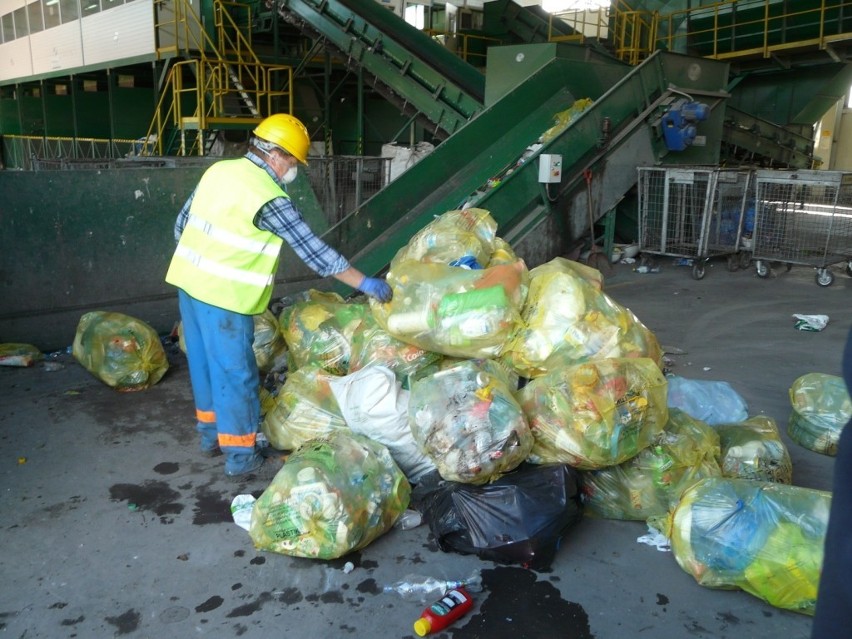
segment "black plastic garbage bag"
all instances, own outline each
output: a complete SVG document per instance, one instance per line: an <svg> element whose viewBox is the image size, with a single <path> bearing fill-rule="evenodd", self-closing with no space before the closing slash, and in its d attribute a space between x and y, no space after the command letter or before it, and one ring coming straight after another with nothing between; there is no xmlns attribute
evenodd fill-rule
<svg viewBox="0 0 852 639"><path fill-rule="evenodd" d="M565 464L535 465L524 463L515 470L486 485L479 486L442 480L423 496L419 505L441 550L478 555L481 559L504 563L518 563L534 569L548 568L565 533L583 517L580 497L582 478L577 470Z"/></svg>

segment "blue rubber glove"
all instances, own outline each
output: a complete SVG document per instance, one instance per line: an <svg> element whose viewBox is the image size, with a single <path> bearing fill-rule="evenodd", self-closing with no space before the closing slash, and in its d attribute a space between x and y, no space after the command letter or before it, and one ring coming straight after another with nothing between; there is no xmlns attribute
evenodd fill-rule
<svg viewBox="0 0 852 639"><path fill-rule="evenodd" d="M377 278L365 277L358 288L362 292L369 296L374 298L381 302L389 302L392 298L392 290L385 280Z"/></svg>

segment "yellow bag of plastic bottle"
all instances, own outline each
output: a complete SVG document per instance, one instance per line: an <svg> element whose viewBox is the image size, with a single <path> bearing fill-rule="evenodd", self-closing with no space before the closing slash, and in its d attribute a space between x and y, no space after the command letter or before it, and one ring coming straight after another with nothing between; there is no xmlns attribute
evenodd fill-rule
<svg viewBox="0 0 852 639"><path fill-rule="evenodd" d="M93 311L83 315L78 324L72 350L73 357L87 370L106 384L120 391L136 391L145 389L157 383L170 367L159 336L149 324L132 317L118 312Z"/></svg>
<svg viewBox="0 0 852 639"><path fill-rule="evenodd" d="M702 586L725 589L739 588L777 607L810 615L814 612L823 557L823 548L831 501L829 492L769 482L741 479L709 478L696 483L685 492L668 520L668 533L676 562Z"/></svg>
<svg viewBox="0 0 852 639"><path fill-rule="evenodd" d="M411 486L385 446L366 437L346 431L337 431L326 436L309 441L290 456L269 486L253 505L249 533L256 548L292 556L322 559L334 559L363 548L389 530L409 505Z"/></svg>
<svg viewBox="0 0 852 639"><path fill-rule="evenodd" d="M287 349L286 343L280 329L279 322L271 310L267 309L263 313L254 316L254 340L252 346L260 373L266 373L276 369L282 368L286 365Z"/></svg>
<svg viewBox="0 0 852 639"><path fill-rule="evenodd" d="M0 343L0 366L25 367L33 366L35 362L44 359L43 353L34 345L22 343Z"/></svg>
<svg viewBox="0 0 852 639"><path fill-rule="evenodd" d="M390 266L391 270L406 261L455 265L457 261L466 258L473 261L462 262L470 268L481 268L488 266L496 247L496 236L497 224L488 210L473 208L448 211L437 217L414 235L403 248L399 250L392 260Z"/></svg>
<svg viewBox="0 0 852 639"><path fill-rule="evenodd" d="M793 441L812 451L831 456L836 455L838 442L842 429L852 417L852 401L843 379L838 376L819 373L810 373L800 377L790 386L789 395L793 409L788 422L787 433Z"/></svg>
<svg viewBox="0 0 852 639"><path fill-rule="evenodd" d="M502 264L484 269L472 270L441 264L427 264L411 261L402 262L388 273L387 280L395 292L392 301L386 305L371 301L373 316L385 330L396 338L425 350L461 358L485 358L499 356L518 326L520 309L524 300L527 271L524 261L518 260L511 264Z"/></svg>
<svg viewBox="0 0 852 639"><path fill-rule="evenodd" d="M341 376L347 374L351 355L351 344L352 336L362 321L371 311L366 304L348 303L339 295L311 290L307 300L300 301L282 311L279 318L281 331L288 347L291 358L292 368L301 368L312 364L320 367L332 374Z"/></svg>
<svg viewBox="0 0 852 639"><path fill-rule="evenodd" d="M352 335L349 369L350 374L372 365L384 366L392 370L405 389L410 388L410 380L431 367L437 368L437 364L442 358L441 354L428 351L398 339L382 328L372 315L368 315Z"/></svg>
<svg viewBox="0 0 852 639"><path fill-rule="evenodd" d="M677 409L670 409L668 422L665 429L652 444L622 464L583 473L584 503L590 512L602 517L625 520L645 520L666 515L678 502L683 491L702 478L721 476L721 469L717 460L720 451L719 436L713 428Z"/></svg>
<svg viewBox="0 0 852 639"><path fill-rule="evenodd" d="M595 359L627 357L647 357L660 364L662 352L656 338L629 309L624 308L600 290L599 272L563 258L557 258L531 270L528 297L521 314L522 326L503 354L519 374L525 377L534 378L573 364Z"/></svg>
<svg viewBox="0 0 852 639"><path fill-rule="evenodd" d="M274 400L274 405L267 412L261 424L261 429L272 447L279 450L294 450L307 441L347 427L329 383L335 377L313 363L290 373Z"/></svg>
<svg viewBox="0 0 852 639"><path fill-rule="evenodd" d="M782 440L774 420L766 416L755 416L741 422L729 424L717 424L712 427L719 433L721 448L720 458L723 476L727 477L777 482L788 484L792 484L792 462L786 446Z"/></svg>
<svg viewBox="0 0 852 639"><path fill-rule="evenodd" d="M668 420L668 408L666 402L666 380L656 363L648 358L624 358L595 360L563 368L533 380L518 392L517 396L531 427L535 440L529 459L534 463L566 463L582 470L592 470L622 463L649 446L665 427Z"/></svg>

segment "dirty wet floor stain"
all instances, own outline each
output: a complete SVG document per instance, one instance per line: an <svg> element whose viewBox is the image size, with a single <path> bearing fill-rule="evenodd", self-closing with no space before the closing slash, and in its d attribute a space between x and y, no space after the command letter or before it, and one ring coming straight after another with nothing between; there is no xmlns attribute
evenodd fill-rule
<svg viewBox="0 0 852 639"><path fill-rule="evenodd" d="M474 598L483 597L479 611L452 631L452 639L537 639L547 637L558 637L562 639L593 639L587 613L579 604L564 600L556 587L548 581L538 581L537 573L522 568L498 567L482 571L484 593L473 593Z"/></svg>

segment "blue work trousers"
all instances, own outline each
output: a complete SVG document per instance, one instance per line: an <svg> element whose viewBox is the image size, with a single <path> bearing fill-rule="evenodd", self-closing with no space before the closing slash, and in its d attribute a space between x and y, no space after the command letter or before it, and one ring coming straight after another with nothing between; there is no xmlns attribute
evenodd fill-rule
<svg viewBox="0 0 852 639"><path fill-rule="evenodd" d="M200 301L179 289L179 303L191 382L196 410L197 428L201 436L201 449L212 450L218 444L225 456L225 473L238 474L255 465L257 460L256 437L260 413L258 368L252 346L254 338L254 320L252 316L229 311Z"/></svg>

